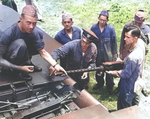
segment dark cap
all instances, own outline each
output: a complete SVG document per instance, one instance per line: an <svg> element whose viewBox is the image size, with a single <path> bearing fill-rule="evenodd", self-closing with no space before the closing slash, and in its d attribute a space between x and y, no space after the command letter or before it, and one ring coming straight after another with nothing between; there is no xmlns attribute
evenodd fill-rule
<svg viewBox="0 0 150 119"><path fill-rule="evenodd" d="M87 39L91 42L97 42L99 40L97 36L96 36L94 32L88 29L83 29L82 28L83 32L82 36Z"/></svg>
<svg viewBox="0 0 150 119"><path fill-rule="evenodd" d="M144 10L137 10L135 15L134 20L139 23L145 22L144 21L146 17L146 15L144 11Z"/></svg>
<svg viewBox="0 0 150 119"><path fill-rule="evenodd" d="M27 5L23 8L22 13L22 14L30 16L36 18L38 18L37 12L35 8L31 5Z"/></svg>
<svg viewBox="0 0 150 119"><path fill-rule="evenodd" d="M109 17L109 14L107 10L102 10L99 15L99 16L102 15Z"/></svg>

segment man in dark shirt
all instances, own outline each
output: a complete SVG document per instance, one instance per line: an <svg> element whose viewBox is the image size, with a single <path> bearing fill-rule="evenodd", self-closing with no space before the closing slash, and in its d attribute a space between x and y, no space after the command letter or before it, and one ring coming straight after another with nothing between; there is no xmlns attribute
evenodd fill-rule
<svg viewBox="0 0 150 119"><path fill-rule="evenodd" d="M63 45L68 42L76 39L81 39L81 29L77 28L79 27L72 26L74 22L73 21L72 17L70 13L64 13L62 16L62 24L64 27L64 29L63 29L57 33L54 39L56 40ZM60 59L60 64L64 69L66 65L68 59L67 56L65 57Z"/></svg>
<svg viewBox="0 0 150 119"><path fill-rule="evenodd" d="M107 71L107 73L120 77L120 87L118 99L117 106L118 110L121 109L123 109L134 105L138 105L137 101L139 101L135 98L137 98L137 94L136 94L134 89L135 87L135 83L141 76L143 68L145 57L145 46L143 41L139 38L141 34L140 28L135 25L129 25L131 26L126 26L124 29L124 40L126 45L129 46L127 50L128 50L128 54L127 55L124 59L125 65L123 70L115 71Z"/></svg>
<svg viewBox="0 0 150 119"><path fill-rule="evenodd" d="M98 44L97 42L98 55L97 53L96 66L98 67L104 62L116 61L117 57L117 44L116 35L114 27L108 24L107 23L109 19L109 14L106 10L102 10L99 15L98 20L99 20L97 24L94 24L91 28L91 29L96 35L99 39ZM97 84L93 87L93 90L101 89L104 85L105 82L104 77L105 79L104 74L106 73L100 73L98 70L95 75L96 77ZM106 74L106 86L109 93L111 93L113 89L114 84L114 80L112 75Z"/></svg>
<svg viewBox="0 0 150 119"><path fill-rule="evenodd" d="M63 29L57 33L54 39L58 41L59 42L64 45L66 43L73 40L77 39L81 39L81 29L77 28L79 27L72 26L74 22L73 21L71 14L67 13L64 13L62 16L62 24L64 27L64 29Z"/></svg>
<svg viewBox="0 0 150 119"><path fill-rule="evenodd" d="M68 61L66 65L65 70L73 70L86 68L90 68L95 66L94 64L96 59L97 53L97 49L95 44L91 42L99 41L96 35L90 30L83 30L83 34L81 39L74 40L67 43L58 49L57 49L52 52L52 56L57 62L57 60L66 56L68 56ZM78 83L80 88L88 88L89 77L88 72L81 72L77 73L72 73L68 75ZM51 69L53 70L52 66Z"/></svg>
<svg viewBox="0 0 150 119"><path fill-rule="evenodd" d="M57 63L51 56L44 48L43 34L42 33L36 26L37 21L38 19L37 12L33 6L32 5L28 5L23 8L22 13L20 17L20 21L17 23L16 23L7 29L3 32L0 38L0 66L5 68L9 68L12 71L17 72L18 76L22 79L27 80L27 81L32 80L32 77L27 74L27 72L40 71L43 69L39 67L38 67L33 64L32 65L31 59L32 55L38 54L38 53L49 63L54 67L56 71L64 71L65 73L65 70L59 65Z"/></svg>

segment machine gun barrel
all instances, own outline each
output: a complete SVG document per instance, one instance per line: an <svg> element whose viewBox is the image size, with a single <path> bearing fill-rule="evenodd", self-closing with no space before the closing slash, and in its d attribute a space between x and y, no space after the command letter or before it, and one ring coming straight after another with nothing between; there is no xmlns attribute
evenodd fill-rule
<svg viewBox="0 0 150 119"><path fill-rule="evenodd" d="M108 71L115 70L119 70L123 69L124 65L124 62L122 61L117 61L113 62L106 62L101 65L99 66L101 67L88 68L82 69L70 70L66 71L68 74L71 73L86 72L95 71L99 70L100 71ZM58 75L64 75L64 73L62 72L57 72L55 73L56 77Z"/></svg>

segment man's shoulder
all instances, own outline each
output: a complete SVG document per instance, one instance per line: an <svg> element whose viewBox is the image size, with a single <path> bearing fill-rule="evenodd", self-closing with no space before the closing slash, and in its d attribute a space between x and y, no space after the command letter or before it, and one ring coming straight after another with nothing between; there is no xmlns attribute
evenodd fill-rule
<svg viewBox="0 0 150 119"><path fill-rule="evenodd" d="M72 49L76 48L80 45L80 41L82 40L78 39L68 42L61 47L67 47Z"/></svg>
<svg viewBox="0 0 150 119"><path fill-rule="evenodd" d="M36 27L35 27L32 33L32 34L36 34L34 35L38 34L43 35L43 32L40 28Z"/></svg>
<svg viewBox="0 0 150 119"><path fill-rule="evenodd" d="M4 37L7 36L5 35L10 36L10 34L16 33L19 27L18 27L17 23L16 23L12 25L8 27L8 28L1 32L1 33L0 37Z"/></svg>
<svg viewBox="0 0 150 119"><path fill-rule="evenodd" d="M7 28L4 32L8 32L6 31L10 30L14 31L14 29L17 30L19 28L17 23L13 24Z"/></svg>
<svg viewBox="0 0 150 119"><path fill-rule="evenodd" d="M134 25L134 23L132 22L128 22L124 25L127 26Z"/></svg>
<svg viewBox="0 0 150 119"><path fill-rule="evenodd" d="M64 29L63 29L59 31L58 31L56 35L65 34Z"/></svg>
<svg viewBox="0 0 150 119"><path fill-rule="evenodd" d="M76 30L81 32L81 28L80 28L76 26L72 26L73 30Z"/></svg>
<svg viewBox="0 0 150 119"><path fill-rule="evenodd" d="M141 27L145 29L148 29L150 32L150 24L143 23Z"/></svg>
<svg viewBox="0 0 150 119"><path fill-rule="evenodd" d="M98 27L98 23L97 23L91 26L93 27L90 28L97 28Z"/></svg>
<svg viewBox="0 0 150 119"><path fill-rule="evenodd" d="M82 39L77 39L73 40L67 43L74 44L79 43L81 40Z"/></svg>
<svg viewBox="0 0 150 119"><path fill-rule="evenodd" d="M112 26L113 25L107 24L107 28L112 29L114 29L114 27Z"/></svg>

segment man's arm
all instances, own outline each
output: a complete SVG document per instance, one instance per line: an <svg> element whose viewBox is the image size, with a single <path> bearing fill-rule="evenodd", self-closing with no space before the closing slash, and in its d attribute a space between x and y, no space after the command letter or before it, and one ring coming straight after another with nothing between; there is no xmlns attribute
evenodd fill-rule
<svg viewBox="0 0 150 119"><path fill-rule="evenodd" d="M13 64L6 60L0 55L0 66L5 67L12 69L25 71L28 72L33 72L34 71L33 68L34 70L33 66L20 66Z"/></svg>
<svg viewBox="0 0 150 119"><path fill-rule="evenodd" d="M62 71L67 75L66 71L57 63L45 49L41 49L40 51L39 49L39 54L40 54L42 58L50 64L51 64L51 65L54 69L54 70L50 72L50 76L51 75L55 72L53 71Z"/></svg>
<svg viewBox="0 0 150 119"><path fill-rule="evenodd" d="M116 35L114 27L112 30L112 34L111 47L112 57L112 61L116 61L118 56L117 49L117 44Z"/></svg>
<svg viewBox="0 0 150 119"><path fill-rule="evenodd" d="M107 71L105 72L111 75L115 75L114 76L120 77L120 75L122 71L122 70L117 71L117 70L113 71Z"/></svg>

